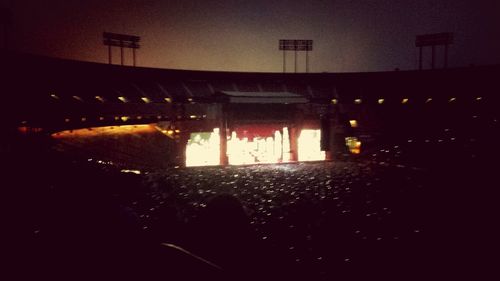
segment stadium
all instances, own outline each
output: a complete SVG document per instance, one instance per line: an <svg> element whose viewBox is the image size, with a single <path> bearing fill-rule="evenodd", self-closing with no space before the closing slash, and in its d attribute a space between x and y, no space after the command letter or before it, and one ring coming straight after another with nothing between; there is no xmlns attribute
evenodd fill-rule
<svg viewBox="0 0 500 281"><path fill-rule="evenodd" d="M491 272L496 245L494 221L498 208L494 200L498 151L498 97L499 65L414 71L342 73L266 73L193 71L131 67L67 60L10 52L2 56L4 136L2 142L3 161L6 165L5 181L15 196L8 208L15 213L14 222L21 235L15 233L11 259L20 267L16 274L60 279L86 278L177 279L212 278L233 280L240 279L358 280L362 278L411 279L480 276Z"/></svg>

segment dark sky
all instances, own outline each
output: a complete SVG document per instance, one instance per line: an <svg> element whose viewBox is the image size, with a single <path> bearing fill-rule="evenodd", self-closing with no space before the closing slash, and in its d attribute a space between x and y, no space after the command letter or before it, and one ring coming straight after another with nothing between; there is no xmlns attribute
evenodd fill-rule
<svg viewBox="0 0 500 281"><path fill-rule="evenodd" d="M162 0L0 0L3 7L8 7L12 14L12 21L9 27L9 46L16 50L58 57L107 63L107 49L101 44L103 31L138 35L142 37L142 46L138 53L139 66L186 69L273 72L282 72L282 53L278 51L278 39L314 39L314 51L310 53L310 71L315 72L378 71L400 69L416 69L418 53L414 45L415 35L442 32L455 32L455 43L450 48L450 66L461 66L500 63L500 5L498 0L362 0L356 1L344 0ZM288 70L293 72L293 52L287 56ZM299 55L299 71L304 71L304 55ZM426 53L426 67L430 64L430 48ZM438 66L442 63L442 48L438 52ZM114 61L119 62L119 52L116 48ZM131 63L131 54L126 54L127 63Z"/></svg>

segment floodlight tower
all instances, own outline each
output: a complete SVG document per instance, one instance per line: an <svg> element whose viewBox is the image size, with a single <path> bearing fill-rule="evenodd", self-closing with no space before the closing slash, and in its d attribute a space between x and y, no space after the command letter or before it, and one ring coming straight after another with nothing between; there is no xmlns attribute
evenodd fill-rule
<svg viewBox="0 0 500 281"><path fill-rule="evenodd" d="M108 46L108 63L112 65L112 46L120 47L121 61L121 65L124 65L124 59L123 48L131 48L133 52L133 66L136 66L136 49L140 48L139 42L140 38L139 36L120 34L113 33L107 32L103 32L103 44Z"/></svg>
<svg viewBox="0 0 500 281"><path fill-rule="evenodd" d="M432 50L431 64L431 68L434 69L435 67L435 47L440 45L444 46L445 50L444 63L444 68L447 68L448 64L448 49L449 45L453 43L454 36L453 33L448 32L444 33L429 34L416 36L415 46L419 48L419 70L422 70L423 66L423 47L427 46L431 46Z"/></svg>
<svg viewBox="0 0 500 281"><path fill-rule="evenodd" d="M294 51L294 70L296 74L297 72L297 52L300 51L305 51L306 53L306 73L310 72L309 71L309 57L308 52L312 50L313 40L287 40L281 39L283 40L279 40L279 50L283 51L283 73L287 72L286 71L286 51Z"/></svg>

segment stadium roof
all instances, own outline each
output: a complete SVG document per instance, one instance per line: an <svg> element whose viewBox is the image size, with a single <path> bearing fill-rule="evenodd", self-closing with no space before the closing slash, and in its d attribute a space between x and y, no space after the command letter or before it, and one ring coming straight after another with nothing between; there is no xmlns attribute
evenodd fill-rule
<svg viewBox="0 0 500 281"><path fill-rule="evenodd" d="M246 92L226 91L222 91L218 93L219 101L233 103L253 103L260 104L258 103L267 104L272 103L285 104L289 104L306 103L310 101L308 99L301 95L288 92Z"/></svg>

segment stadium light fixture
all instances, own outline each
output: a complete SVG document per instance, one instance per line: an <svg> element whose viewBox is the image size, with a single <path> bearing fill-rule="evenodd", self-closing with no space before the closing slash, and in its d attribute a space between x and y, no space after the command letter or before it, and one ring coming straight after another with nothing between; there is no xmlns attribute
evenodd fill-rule
<svg viewBox="0 0 500 281"><path fill-rule="evenodd" d="M132 49L133 53L133 66L136 66L136 49L140 48L139 42L141 38L139 36L131 35L120 34L107 32L103 32L103 44L108 46L108 63L112 65L112 46L120 47L121 55L121 65L124 65L124 57L123 48L128 48Z"/></svg>
<svg viewBox="0 0 500 281"><path fill-rule="evenodd" d="M280 39L279 42L279 50L283 51L283 73L287 72L286 71L286 51L294 51L295 58L294 63L294 72L297 73L297 51L306 51L306 73L310 72L309 71L309 57L308 53L313 50L313 40Z"/></svg>
<svg viewBox="0 0 500 281"><path fill-rule="evenodd" d="M444 63L444 68L447 68L448 62L448 49L449 45L453 43L454 38L454 34L450 32L444 32L446 33L441 33L421 35L416 36L415 46L419 48L419 70L422 70L423 66L423 61L422 63L423 55L423 47L430 46L432 49L432 53L431 68L434 69L435 67L435 46L444 46L445 50Z"/></svg>

